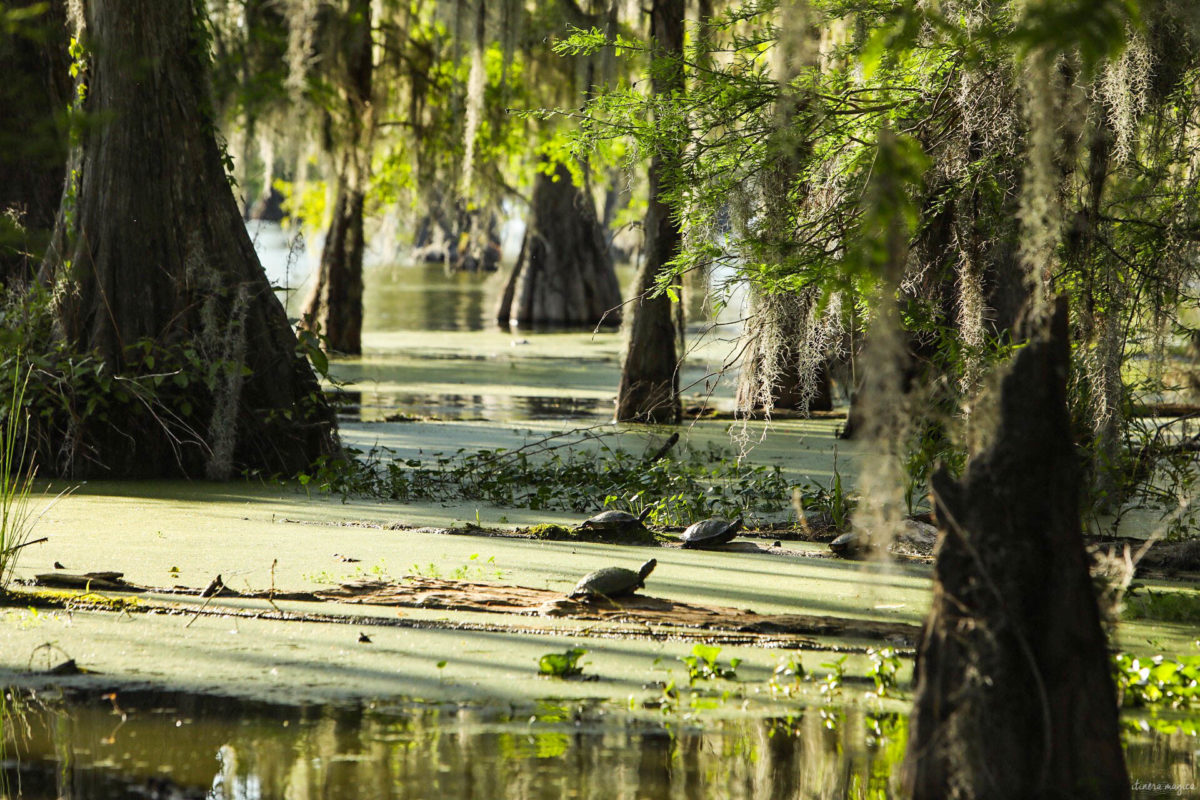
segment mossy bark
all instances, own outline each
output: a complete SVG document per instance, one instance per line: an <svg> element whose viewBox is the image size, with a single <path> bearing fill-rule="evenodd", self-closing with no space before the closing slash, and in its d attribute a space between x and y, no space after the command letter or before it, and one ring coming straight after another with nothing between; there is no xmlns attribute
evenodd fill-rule
<svg viewBox="0 0 1200 800"><path fill-rule="evenodd" d="M519 257L507 280L496 313L497 321L503 326L620 324L620 289L604 233L589 195L573 184L570 172L565 165L557 164L552 174L538 173L533 193L531 213Z"/></svg>
<svg viewBox="0 0 1200 800"><path fill-rule="evenodd" d="M71 159L77 178L67 186L52 248L43 267L43 278L56 286L58 320L67 343L82 352L94 352L115 374L134 375L153 369L133 345L146 344L192 354L192 410L169 417L150 412L146 418L85 422L95 427L80 438L92 441L91 450L66 453L55 471L76 475L224 477L241 467L292 474L338 448L334 420L306 360L298 354L296 338L258 260L229 184L208 105L206 39L192 0L84 0L80 37L88 50L85 111L91 121Z"/></svg>
<svg viewBox="0 0 1200 800"><path fill-rule="evenodd" d="M371 0L349 0L343 8L323 19L323 48L333 64L329 69L341 94L339 120L327 113L325 124L327 149L340 151L337 158L335 200L319 266L301 317L304 328L322 336L329 349L341 353L356 355L362 353L363 281L364 244L363 227L364 200L370 172L371 150L374 135L372 9Z"/></svg>
<svg viewBox="0 0 1200 800"><path fill-rule="evenodd" d="M1066 398L1069 351L1066 302L1060 301L1051 319L1038 323L1001 385L1000 416L994 445L971 460L963 480L938 472L932 482L940 535L936 553L934 598L918 653L905 782L914 800L941 798L1118 798L1131 796L1119 732L1110 660L1082 540L1079 510L1080 468L1070 429Z"/></svg>

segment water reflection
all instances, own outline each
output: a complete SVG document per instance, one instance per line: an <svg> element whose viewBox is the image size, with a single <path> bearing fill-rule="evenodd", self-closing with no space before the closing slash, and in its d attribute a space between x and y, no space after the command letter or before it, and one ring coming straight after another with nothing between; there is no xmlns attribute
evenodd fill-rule
<svg viewBox="0 0 1200 800"><path fill-rule="evenodd" d="M63 701L9 693L3 705L3 796L19 800L105 800L130 796L254 800L269 798L533 798L664 799L673 798L885 798L895 796L894 777L904 751L906 719L896 714L871 715L856 707L833 711L809 708L793 717L698 721L681 717L645 718L568 703L542 703L530 709L422 704L392 705L372 704L292 707L183 694L131 693ZM1194 785L1196 772L1195 738L1141 733L1127 742L1131 773L1142 784ZM1138 798L1161 795L1135 791Z"/></svg>
<svg viewBox="0 0 1200 800"><path fill-rule="evenodd" d="M402 421L413 418L431 418L456 421L485 420L511 421L604 419L611 416L613 404L610 399L497 395L428 394L401 392L389 393L343 390L329 394L342 420L367 422Z"/></svg>
<svg viewBox="0 0 1200 800"><path fill-rule="evenodd" d="M129 796L239 798L422 798L426 797L531 798L754 798L883 796L896 750L866 741L861 715L851 714L841 730L826 730L815 715L790 720L762 719L715 721L703 727L677 719L639 719L571 705L544 704L524 712L508 708L441 706L334 706L293 708L183 695L130 694L65 703L10 695L3 770L8 797L35 800L58 798L96 800Z"/></svg>
<svg viewBox="0 0 1200 800"><path fill-rule="evenodd" d="M364 329L376 331L417 330L453 330L476 331L497 328L492 316L500 285L477 274L463 272L448 274L440 264L421 263L413 266L376 266L365 273Z"/></svg>

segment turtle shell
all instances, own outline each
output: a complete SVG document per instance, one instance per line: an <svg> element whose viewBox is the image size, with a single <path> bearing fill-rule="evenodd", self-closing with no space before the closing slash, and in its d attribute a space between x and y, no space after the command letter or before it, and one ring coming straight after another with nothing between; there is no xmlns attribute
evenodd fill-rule
<svg viewBox="0 0 1200 800"><path fill-rule="evenodd" d="M611 597L631 593L644 586L644 580L652 572L656 565L656 560L652 559L643 564L638 572L620 567L609 567L594 571L581 579L569 596L574 599L596 596Z"/></svg>
<svg viewBox="0 0 1200 800"><path fill-rule="evenodd" d="M845 558L856 558L867 554L870 549L870 545L859 531L851 531L840 535L830 542L829 548L837 556Z"/></svg>
<svg viewBox="0 0 1200 800"><path fill-rule="evenodd" d="M615 529L630 526L641 525L651 509L648 506L641 516L636 516L628 512L620 510L610 510L599 513L581 523L580 527L604 529Z"/></svg>
<svg viewBox="0 0 1200 800"><path fill-rule="evenodd" d="M594 527L611 527L629 525L640 522L637 517L627 512L619 510L610 510L598 514L584 521L583 526Z"/></svg>
<svg viewBox="0 0 1200 800"><path fill-rule="evenodd" d="M682 547L687 548L699 549L716 547L726 544L735 538L743 523L742 517L730 523L726 520L713 518L695 523L687 528L682 535Z"/></svg>

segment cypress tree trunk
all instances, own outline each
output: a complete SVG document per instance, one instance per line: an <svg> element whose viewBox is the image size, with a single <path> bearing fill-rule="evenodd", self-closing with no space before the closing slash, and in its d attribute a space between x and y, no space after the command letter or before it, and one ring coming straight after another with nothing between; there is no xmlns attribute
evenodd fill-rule
<svg viewBox="0 0 1200 800"><path fill-rule="evenodd" d="M649 169L649 205L645 221L645 258L638 272L631 304L632 312L617 401L616 420L675 424L681 417L676 343L677 331L669 296L650 297L660 272L679 254L682 238L680 227L663 198L663 180L679 162L681 154L670 145L654 152ZM657 65L653 79L655 95L680 95L684 90L683 58L684 0L654 0L651 11L651 32L657 57L673 59L673 66Z"/></svg>
<svg viewBox="0 0 1200 800"><path fill-rule="evenodd" d="M560 162L552 175L538 173L533 193L531 213L519 257L506 283L497 311L497 320L502 325L574 324L579 325L620 324L620 290L603 230L596 216L591 197L573 184L569 170Z"/></svg>
<svg viewBox="0 0 1200 800"><path fill-rule="evenodd" d="M816 313L816 297L814 293L765 295L753 289L750 315L754 322L743 335L748 339L738 379L735 406L741 414L749 414L756 410L779 408L804 412L832 410L832 389L828 358L808 330Z"/></svg>
<svg viewBox="0 0 1200 800"><path fill-rule="evenodd" d="M44 278L58 282L58 315L63 335L76 349L96 353L114 373L130 375L156 370L140 345L169 349L183 359L188 398L169 415L153 413L104 423L86 420L82 440L93 442L91 452L69 451L57 468L71 474L224 476L244 467L291 474L338 448L334 421L254 250L226 176L209 109L206 79L208 64L203 25L192 0L84 0L80 36L88 51L86 112L93 121L71 161L79 177L67 187L53 247L44 266Z"/></svg>
<svg viewBox="0 0 1200 800"><path fill-rule="evenodd" d="M340 146L342 150L337 171L335 203L313 287L302 312L303 327L325 337L329 350L349 354L361 354L364 237L363 214L365 190L368 181L374 123L372 98L373 64L371 0L351 0L346 9L330 22L329 57L339 61L334 69L343 94L342 119L326 119L326 130L339 129L339 142L326 142L329 147Z"/></svg>
<svg viewBox="0 0 1200 800"><path fill-rule="evenodd" d="M330 350L347 354L361 354L364 243L363 228L364 193L342 169L337 178L336 198L313 287L302 312L303 326L323 335Z"/></svg>
<svg viewBox="0 0 1200 800"><path fill-rule="evenodd" d="M1066 403L1069 350L1066 303L1060 299L1052 319L1042 322L1016 357L1001 389L1000 416L994 445L971 460L964 478L958 482L939 471L932 480L939 534L933 603L918 652L915 695L906 767L906 786L914 800L948 798L1127 798L1131 794L1118 728L1117 705L1108 652L1082 540L1079 512L1080 470Z"/></svg>

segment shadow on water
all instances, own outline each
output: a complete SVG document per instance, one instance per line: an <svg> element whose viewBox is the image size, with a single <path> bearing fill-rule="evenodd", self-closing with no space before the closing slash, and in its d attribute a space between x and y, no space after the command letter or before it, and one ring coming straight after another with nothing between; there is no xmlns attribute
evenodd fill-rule
<svg viewBox="0 0 1200 800"><path fill-rule="evenodd" d="M672 714L658 718L636 717L596 705L544 702L527 708L410 703L285 706L184 693L140 692L50 699L11 690L0 705L1 795L16 800L105 800L131 797L259 800L269 798L422 798L426 797L587 798L885 798L895 796L894 778L904 753L907 722L901 714L869 714L860 707L798 709L795 716L706 720ZM1142 734L1131 737L1127 749L1137 797L1161 796L1135 787L1195 783L1195 740L1187 736Z"/></svg>

